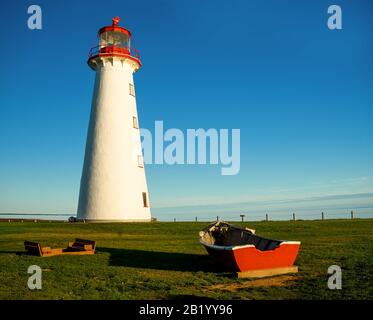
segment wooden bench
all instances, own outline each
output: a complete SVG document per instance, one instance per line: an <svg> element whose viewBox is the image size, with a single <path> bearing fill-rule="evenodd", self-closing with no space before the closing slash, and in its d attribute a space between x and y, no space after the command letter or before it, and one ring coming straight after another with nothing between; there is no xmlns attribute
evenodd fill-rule
<svg viewBox="0 0 373 320"><path fill-rule="evenodd" d="M69 242L68 247L66 250L66 252L85 252L88 254L91 250L92 254L95 252L96 245L96 241L76 238L74 242Z"/></svg>
<svg viewBox="0 0 373 320"><path fill-rule="evenodd" d="M24 241L24 244L26 252L31 255L42 256L42 249L39 243L35 242L28 241Z"/></svg>
<svg viewBox="0 0 373 320"><path fill-rule="evenodd" d="M96 246L96 241L81 239L75 239L75 242L69 242L68 247L64 249L62 248L55 248L53 249L49 247L42 247L38 242L24 241L25 250L27 254L39 256L43 257L48 256L60 255L65 254L79 254L77 255L86 254L94 254Z"/></svg>

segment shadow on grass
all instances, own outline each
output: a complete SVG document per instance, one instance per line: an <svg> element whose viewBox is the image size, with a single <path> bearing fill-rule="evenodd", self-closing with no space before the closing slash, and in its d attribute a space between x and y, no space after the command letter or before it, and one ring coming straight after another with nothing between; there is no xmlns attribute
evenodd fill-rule
<svg viewBox="0 0 373 320"><path fill-rule="evenodd" d="M17 256L26 255L26 252L24 251L6 251L0 250L0 254L16 254Z"/></svg>
<svg viewBox="0 0 373 320"><path fill-rule="evenodd" d="M192 254L185 253L163 252L130 249L104 248L101 247L96 250L102 252L106 252L110 254L110 265L115 266L124 266L128 267L179 271L191 271L198 272L196 271L211 272L222 272L214 264L210 256L206 255Z"/></svg>

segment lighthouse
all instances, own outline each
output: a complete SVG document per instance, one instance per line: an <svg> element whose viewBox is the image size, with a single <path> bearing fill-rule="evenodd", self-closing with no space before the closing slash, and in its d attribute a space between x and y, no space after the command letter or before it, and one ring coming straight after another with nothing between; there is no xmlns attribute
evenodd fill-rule
<svg viewBox="0 0 373 320"><path fill-rule="evenodd" d="M142 153L133 74L141 68L140 56L131 48L131 32L125 28L118 25L120 17L114 17L112 25L103 27L98 32L98 45L90 50L88 61L89 67L95 71L95 80L86 145L83 169L81 178L77 218L92 221L150 221L151 219L146 178Z"/></svg>

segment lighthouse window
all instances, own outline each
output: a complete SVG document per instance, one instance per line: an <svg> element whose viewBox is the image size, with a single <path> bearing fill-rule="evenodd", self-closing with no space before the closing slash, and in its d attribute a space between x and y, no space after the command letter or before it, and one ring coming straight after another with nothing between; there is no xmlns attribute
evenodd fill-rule
<svg viewBox="0 0 373 320"><path fill-rule="evenodd" d="M130 44L130 39L128 35L120 32L112 31L106 31L108 32L103 32L100 37L100 43L101 47L114 46L120 48L129 48Z"/></svg>
<svg viewBox="0 0 373 320"><path fill-rule="evenodd" d="M133 119L133 128L139 129L137 128L139 128L138 124L138 120L137 117L134 116Z"/></svg>
<svg viewBox="0 0 373 320"><path fill-rule="evenodd" d="M130 83L129 86L129 91L130 95L135 96L135 93L133 84Z"/></svg>
<svg viewBox="0 0 373 320"><path fill-rule="evenodd" d="M143 199L143 203L144 207L148 207L147 196L146 192L143 192L142 195Z"/></svg>
<svg viewBox="0 0 373 320"><path fill-rule="evenodd" d="M143 158L141 155L138 155L138 167L143 168L144 167Z"/></svg>

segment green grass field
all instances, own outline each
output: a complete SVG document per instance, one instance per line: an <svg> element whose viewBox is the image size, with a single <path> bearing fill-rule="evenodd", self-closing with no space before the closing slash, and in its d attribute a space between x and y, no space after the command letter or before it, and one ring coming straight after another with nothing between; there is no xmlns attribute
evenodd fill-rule
<svg viewBox="0 0 373 320"><path fill-rule="evenodd" d="M212 261L198 241L198 232L208 223L194 222L186 222L119 224L98 224L31 222L0 222L0 299L178 299L191 297L195 298L230 299L373 299L373 219L362 220L351 220L262 222L234 223L256 229L259 235L277 239L300 240L302 244L296 263L301 271L295 275L286 275L258 280L233 278L231 274L223 273L216 269ZM97 240L97 253L92 256L73 256L37 257L24 255L23 240L40 241L44 245L55 247L64 247L76 237ZM43 289L38 291L32 291L27 288L27 267L33 264L39 265L43 270ZM327 288L328 267L335 264L341 266L343 274L342 281L342 290L331 290Z"/></svg>

